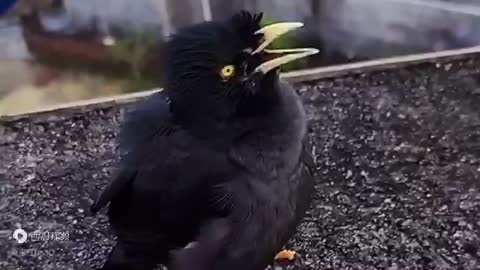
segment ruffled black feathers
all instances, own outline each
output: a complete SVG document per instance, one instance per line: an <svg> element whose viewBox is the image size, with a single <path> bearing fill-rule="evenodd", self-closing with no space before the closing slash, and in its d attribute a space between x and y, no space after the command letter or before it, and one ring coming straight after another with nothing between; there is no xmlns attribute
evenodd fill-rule
<svg viewBox="0 0 480 270"><path fill-rule="evenodd" d="M251 42L259 38L255 36L254 37L254 33L261 28L261 22L263 17L263 13L251 13L247 11L241 11L232 16L231 21L235 31L239 33L243 38L243 39L247 40Z"/></svg>

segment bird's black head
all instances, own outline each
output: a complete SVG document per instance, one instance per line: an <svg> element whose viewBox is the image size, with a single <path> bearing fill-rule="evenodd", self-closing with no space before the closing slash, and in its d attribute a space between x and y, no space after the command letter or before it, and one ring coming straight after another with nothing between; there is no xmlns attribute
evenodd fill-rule
<svg viewBox="0 0 480 270"><path fill-rule="evenodd" d="M172 37L166 45L164 61L166 80L165 88L172 101L172 107L179 114L187 117L206 116L218 119L229 119L235 115L244 108L250 107L249 111L254 111L252 105L268 107L269 99L274 96L273 90L277 77L277 69L282 64L317 52L313 49L295 49L278 51L265 49L276 37L293 29L301 27L302 23L280 23L261 28L262 14L253 14L243 11L236 14L227 21L215 22L205 22L182 29ZM280 53L281 57L268 61L270 55Z"/></svg>

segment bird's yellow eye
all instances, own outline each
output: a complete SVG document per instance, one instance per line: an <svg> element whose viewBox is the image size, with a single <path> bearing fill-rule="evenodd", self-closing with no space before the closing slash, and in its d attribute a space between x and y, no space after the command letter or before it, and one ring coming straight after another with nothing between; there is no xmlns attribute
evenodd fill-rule
<svg viewBox="0 0 480 270"><path fill-rule="evenodd" d="M235 66L233 65L227 65L222 68L221 73L222 78L227 79L233 76L235 72Z"/></svg>

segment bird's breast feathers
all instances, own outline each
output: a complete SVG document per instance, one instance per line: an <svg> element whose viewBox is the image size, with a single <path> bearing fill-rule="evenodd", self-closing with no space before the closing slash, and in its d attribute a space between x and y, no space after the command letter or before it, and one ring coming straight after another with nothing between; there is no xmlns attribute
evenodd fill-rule
<svg viewBox="0 0 480 270"><path fill-rule="evenodd" d="M303 143L306 137L307 123L304 109L299 97L289 85L281 84L280 91L282 98L282 103L279 109L275 110L273 115L268 115L263 121L264 125L260 124L259 127L238 137L234 142L230 150L230 156L234 161L255 173L265 174L268 178L274 178L291 174L298 164L303 148Z"/></svg>

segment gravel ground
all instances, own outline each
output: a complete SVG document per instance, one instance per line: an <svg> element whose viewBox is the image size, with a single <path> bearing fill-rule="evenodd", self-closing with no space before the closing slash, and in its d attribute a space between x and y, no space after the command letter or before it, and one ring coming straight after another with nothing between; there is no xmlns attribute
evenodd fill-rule
<svg viewBox="0 0 480 270"><path fill-rule="evenodd" d="M480 57L440 64L426 63L395 70L329 79L296 86L304 99L309 116L318 164L317 195L312 209L289 245L303 256L303 264L294 269L480 269L480 182ZM108 180L115 149L113 141L125 105L85 110L79 113L60 114L0 122L0 269L90 269L100 265L111 247L112 237L103 213L95 217L89 216L87 209L92 200ZM20 245L11 238L11 231L20 226L28 232L50 233L50 240L31 237Z"/></svg>

